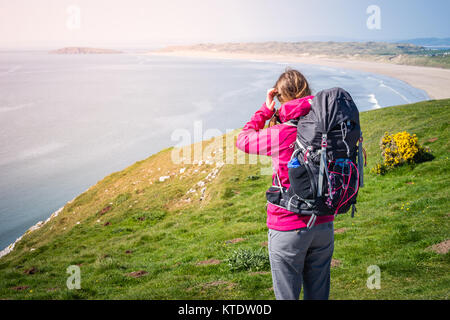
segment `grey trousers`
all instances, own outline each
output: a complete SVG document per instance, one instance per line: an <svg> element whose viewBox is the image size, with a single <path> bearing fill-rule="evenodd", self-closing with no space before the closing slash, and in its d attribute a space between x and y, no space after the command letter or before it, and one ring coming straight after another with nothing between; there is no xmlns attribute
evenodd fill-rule
<svg viewBox="0 0 450 320"><path fill-rule="evenodd" d="M334 229L333 222L314 225L311 229L303 228L290 231L280 231L269 229L268 234L268 245L274 292L277 300L298 300L303 286L304 296L304 300L327 300L329 296L330 284L330 267L334 246Z"/></svg>

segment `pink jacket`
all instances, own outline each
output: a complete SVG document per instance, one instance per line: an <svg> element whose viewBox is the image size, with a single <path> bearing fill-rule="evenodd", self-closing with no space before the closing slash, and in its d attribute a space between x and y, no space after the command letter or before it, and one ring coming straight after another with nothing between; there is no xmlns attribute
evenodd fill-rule
<svg viewBox="0 0 450 320"><path fill-rule="evenodd" d="M237 148L247 153L271 156L272 158L273 173L272 180L274 185L277 178L275 173L278 173L282 186L288 188L290 185L287 164L291 157L296 139L297 127L284 123L290 120L306 115L310 110L310 100L313 96L306 97L292 100L282 105L279 111L280 124L264 129L266 121L270 119L274 112L268 109L265 104L256 112L248 123L244 126L237 139ZM268 228L281 231L287 231L306 227L310 216L302 216L268 203L267 208L267 224ZM334 220L334 215L328 216L317 217L315 224L325 223Z"/></svg>

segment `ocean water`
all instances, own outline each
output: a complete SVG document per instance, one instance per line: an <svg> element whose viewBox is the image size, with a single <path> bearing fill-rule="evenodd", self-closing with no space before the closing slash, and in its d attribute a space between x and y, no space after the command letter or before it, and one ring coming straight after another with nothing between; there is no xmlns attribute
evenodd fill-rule
<svg viewBox="0 0 450 320"><path fill-rule="evenodd" d="M108 174L124 168L178 142L171 139L172 132L179 127L192 131L196 120L202 121L203 130L216 129L224 133L229 129L241 127L264 102L266 93L287 65L301 70L309 80L314 92L334 86L343 87L351 93L361 111L393 105L415 102L428 99L424 91L414 88L399 80L368 73L324 67L260 61L226 60L148 56L139 54L105 55L54 55L43 52L0 52L0 250L12 242L37 221L44 220L53 212Z"/></svg>

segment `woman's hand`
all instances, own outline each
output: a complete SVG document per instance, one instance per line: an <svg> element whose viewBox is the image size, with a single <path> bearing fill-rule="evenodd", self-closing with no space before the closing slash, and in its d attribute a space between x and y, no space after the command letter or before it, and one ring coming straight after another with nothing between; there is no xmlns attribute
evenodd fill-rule
<svg viewBox="0 0 450 320"><path fill-rule="evenodd" d="M271 111L273 111L275 106L274 96L277 92L275 88L272 88L267 91L266 104L267 108Z"/></svg>

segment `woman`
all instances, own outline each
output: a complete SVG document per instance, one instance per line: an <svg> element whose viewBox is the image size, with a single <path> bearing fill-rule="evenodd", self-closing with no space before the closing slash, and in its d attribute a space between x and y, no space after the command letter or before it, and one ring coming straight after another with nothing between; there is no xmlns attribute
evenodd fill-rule
<svg viewBox="0 0 450 320"><path fill-rule="evenodd" d="M334 247L334 235L333 224L334 216L318 216L314 225L310 230L306 227L310 216L304 216L296 214L268 202L267 207L268 245L274 292L277 299L298 299L303 285L304 299L328 299L330 284L330 265ZM294 149L297 131L297 126L289 121L294 120L305 115L310 111L312 95L307 80L299 71L287 69L279 78L274 87L267 91L266 101L245 126L238 136L237 147L241 150L248 153L271 156L273 168L272 184L288 188L290 184L287 165ZM275 107L274 95L279 100L281 106L276 112ZM270 119L269 127L264 130L265 122Z"/></svg>

